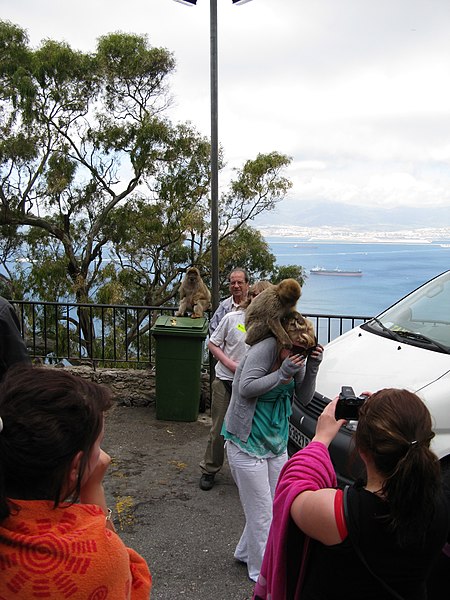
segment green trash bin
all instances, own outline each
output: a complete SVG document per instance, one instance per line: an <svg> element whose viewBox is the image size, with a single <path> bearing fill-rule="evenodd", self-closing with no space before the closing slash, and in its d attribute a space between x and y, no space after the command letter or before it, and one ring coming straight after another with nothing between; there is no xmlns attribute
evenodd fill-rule
<svg viewBox="0 0 450 600"><path fill-rule="evenodd" d="M156 387L156 418L160 420L183 421L188 422L197 420L201 393L201 370L203 354L203 344L208 332L208 322L206 318L193 319L189 317L182 317L159 316L151 330L155 343Z"/></svg>

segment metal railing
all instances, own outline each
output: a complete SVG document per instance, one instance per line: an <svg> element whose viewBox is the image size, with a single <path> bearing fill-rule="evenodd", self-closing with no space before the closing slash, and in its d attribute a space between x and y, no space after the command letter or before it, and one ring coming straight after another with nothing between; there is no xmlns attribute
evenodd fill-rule
<svg viewBox="0 0 450 600"><path fill-rule="evenodd" d="M154 344L151 328L159 315L174 315L178 307L164 307L144 306L17 301L10 301L16 310L20 322L21 330L31 357L41 362L50 363L68 362L72 364L87 364L94 367L121 366L129 368L146 368L154 364ZM367 316L356 316L313 314L306 315L314 324L319 343L325 344L336 337L371 318ZM205 363L209 354L205 350Z"/></svg>
<svg viewBox="0 0 450 600"><path fill-rule="evenodd" d="M372 318L372 316L359 316L337 315L313 314L304 314L304 316L309 318L313 322L318 342L324 345L328 343L337 337Z"/></svg>

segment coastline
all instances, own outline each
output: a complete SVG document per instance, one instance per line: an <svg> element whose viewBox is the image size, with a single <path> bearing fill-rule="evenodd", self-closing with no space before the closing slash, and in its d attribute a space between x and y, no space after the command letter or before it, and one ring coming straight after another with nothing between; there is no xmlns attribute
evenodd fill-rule
<svg viewBox="0 0 450 600"><path fill-rule="evenodd" d="M299 244L314 243L343 243L364 244L373 243L396 244L437 244L450 242L450 227L434 228L409 229L392 231L354 230L330 227L332 226L320 227L274 226L258 226L258 230L264 238L291 238L284 243L290 243L294 241Z"/></svg>

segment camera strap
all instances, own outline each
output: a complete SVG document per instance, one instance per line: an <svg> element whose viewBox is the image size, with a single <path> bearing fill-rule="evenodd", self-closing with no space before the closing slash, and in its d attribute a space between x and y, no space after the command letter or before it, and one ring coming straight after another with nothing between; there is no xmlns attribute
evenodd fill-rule
<svg viewBox="0 0 450 600"><path fill-rule="evenodd" d="M358 540L355 534L357 530L357 527L353 519L349 509L348 496L349 485L346 485L343 493L343 503L344 517L347 525L348 535L353 547L361 561L373 578L377 580L387 592L389 592L392 597L398 600L406 600L394 590L382 579L375 573L368 564L359 546Z"/></svg>

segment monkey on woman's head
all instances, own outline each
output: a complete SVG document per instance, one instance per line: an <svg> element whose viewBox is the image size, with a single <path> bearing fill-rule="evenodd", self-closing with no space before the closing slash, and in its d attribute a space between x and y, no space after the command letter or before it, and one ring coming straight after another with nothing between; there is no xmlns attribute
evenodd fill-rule
<svg viewBox="0 0 450 600"><path fill-rule="evenodd" d="M293 279L285 279L278 284L270 287L261 292L251 303L246 311L245 318L245 323L247 335L245 340L248 345L253 345L262 340L272 335L276 337L281 348L292 348L292 343L286 331L280 321L294 309L301 294L301 288L298 282Z"/></svg>
<svg viewBox="0 0 450 600"><path fill-rule="evenodd" d="M177 316L183 316L188 311L192 311L191 318L197 318L203 317L204 313L210 306L211 296L210 292L201 278L199 270L195 267L191 267L187 270L179 289L180 301L178 311L174 314Z"/></svg>
<svg viewBox="0 0 450 600"><path fill-rule="evenodd" d="M293 348L297 347L301 348L305 351L316 347L317 343L313 323L298 312L299 311L293 310L281 320L282 325L288 334L293 344Z"/></svg>

